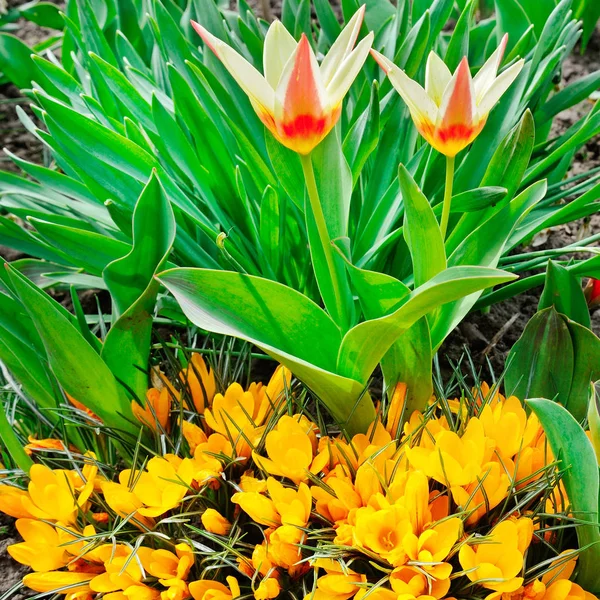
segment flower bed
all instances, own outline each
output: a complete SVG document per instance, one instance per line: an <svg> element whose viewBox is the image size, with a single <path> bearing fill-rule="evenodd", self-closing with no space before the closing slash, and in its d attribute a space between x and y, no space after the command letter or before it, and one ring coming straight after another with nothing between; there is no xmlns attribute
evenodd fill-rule
<svg viewBox="0 0 600 600"><path fill-rule="evenodd" d="M0 510L14 517L23 542L8 547L11 557L33 569L22 582L36 592L65 594L70 598L112 598L182 600L190 595L196 600L252 597L257 598L372 599L483 597L555 599L587 595L577 584L569 581L577 562L575 526L565 509L569 505L557 466L535 413L528 416L518 398L505 398L485 385L454 400L432 400L425 413L414 412L402 427L406 386L399 384L388 407L366 433L351 437L329 434L305 413L297 413L289 370L278 368L268 385L252 384L245 390L236 382L217 394L215 378L200 356L195 354L176 384L161 378L162 387L149 390L147 408L133 411L149 435L160 435L167 452L153 456L140 447L131 467L116 471L113 465L102 464L91 451L81 455L58 440L34 440L27 449L41 461L31 467L26 490L7 483L0 486Z"/></svg>

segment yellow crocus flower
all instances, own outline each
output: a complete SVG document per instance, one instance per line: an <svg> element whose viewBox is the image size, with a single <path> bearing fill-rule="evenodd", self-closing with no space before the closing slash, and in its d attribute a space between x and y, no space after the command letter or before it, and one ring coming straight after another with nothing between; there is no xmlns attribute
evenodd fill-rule
<svg viewBox="0 0 600 600"><path fill-rule="evenodd" d="M41 572L57 570L66 565L69 560L65 546L61 547L58 533L54 527L46 523L32 519L19 519L16 523L17 529L24 541L19 543L8 546L7 551L13 558L22 564L29 566L35 571Z"/></svg>
<svg viewBox="0 0 600 600"><path fill-rule="evenodd" d="M257 600L269 600L277 597L281 591L281 587L278 581L274 577L270 577L262 580L257 588L254 592L254 598Z"/></svg>
<svg viewBox="0 0 600 600"><path fill-rule="evenodd" d="M168 431L170 411L172 402L172 398L168 387L163 387L161 391L153 387L147 391L145 408L141 406L135 401L130 402L133 414L139 422L148 427L154 431Z"/></svg>
<svg viewBox="0 0 600 600"><path fill-rule="evenodd" d="M208 532L215 534L224 536L229 534L232 526L230 522L216 510L212 508L208 508L201 516L201 520L204 527Z"/></svg>
<svg viewBox="0 0 600 600"><path fill-rule="evenodd" d="M207 366L202 355L198 353L193 353L187 367L179 373L179 377L182 383L187 386L197 413L204 414L205 409L211 405L216 391L216 387L214 371Z"/></svg>
<svg viewBox="0 0 600 600"><path fill-rule="evenodd" d="M239 585L237 581L234 577L230 576L226 578L227 586L219 582L211 580L199 580L189 584L189 590L194 600L230 600L239 597L241 594Z"/></svg>
<svg viewBox="0 0 600 600"><path fill-rule="evenodd" d="M28 497L28 493L25 491L10 485L2 484L0 487L0 511L16 519L23 518L28 518L33 516L24 506L23 500Z"/></svg>
<svg viewBox="0 0 600 600"><path fill-rule="evenodd" d="M23 584L36 592L45 593L50 592L57 593L70 594L90 591L89 583L93 576L92 574L66 571L51 571L49 572L37 572L28 574L23 577Z"/></svg>
<svg viewBox="0 0 600 600"><path fill-rule="evenodd" d="M280 419L274 429L267 433L265 447L269 458L264 458L253 451L253 457L257 465L269 473L276 476L287 477L297 484L308 479L308 475L313 461L313 447L309 434L311 430L294 418L284 415Z"/></svg>
<svg viewBox="0 0 600 600"><path fill-rule="evenodd" d="M59 521L69 523L73 521L77 513L78 508L84 505L93 491L95 471L91 474L92 476L84 483L76 472L64 470L52 470L45 465L35 464L30 468L30 482L28 488L29 495L22 498L24 508L34 517L39 519Z"/></svg>
<svg viewBox="0 0 600 600"><path fill-rule="evenodd" d="M452 431L441 430L435 437L435 444L431 447L415 447L406 449L407 457L412 467L422 471L428 476L443 484L451 486L458 486L467 485L476 481L481 472L481 467L485 460L491 453L490 442L485 436L483 425L479 419L474 417L470 419L465 431L462 437ZM427 432L423 432L423 437L427 438Z"/></svg>
<svg viewBox="0 0 600 600"><path fill-rule="evenodd" d="M125 470L120 473L119 480L122 485L126 485L131 480L135 482L133 489L131 490L144 506L138 509L139 514L148 517L157 517L178 506L187 493L193 478L195 469L192 459L182 459L174 455L167 454L163 457L155 457L148 461L145 471L132 474L131 470Z"/></svg>
<svg viewBox="0 0 600 600"><path fill-rule="evenodd" d="M518 576L523 568L523 554L526 549L523 543L527 541L522 534L522 528L529 528L527 523L507 520L494 527L489 536L479 544L475 545L464 544L459 551L459 561L469 579L485 588L499 592L515 592L523 583L523 578Z"/></svg>

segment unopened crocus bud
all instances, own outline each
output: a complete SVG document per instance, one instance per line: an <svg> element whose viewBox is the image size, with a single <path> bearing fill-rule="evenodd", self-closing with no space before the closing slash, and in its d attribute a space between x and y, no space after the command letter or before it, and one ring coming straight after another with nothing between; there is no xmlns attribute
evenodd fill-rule
<svg viewBox="0 0 600 600"><path fill-rule="evenodd" d="M208 532L219 535L227 535L231 529L231 523L216 510L211 508L209 508L202 514L201 519L203 525Z"/></svg>

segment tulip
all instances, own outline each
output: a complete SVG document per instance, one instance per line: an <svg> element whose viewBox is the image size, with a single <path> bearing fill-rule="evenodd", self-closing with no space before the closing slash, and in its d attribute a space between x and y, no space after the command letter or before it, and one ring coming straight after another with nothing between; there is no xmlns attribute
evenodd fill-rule
<svg viewBox="0 0 600 600"><path fill-rule="evenodd" d="M498 76L498 70L501 64L508 39L506 34L500 44L474 78L471 77L468 60L465 56L453 75L438 55L431 51L427 61L424 88L382 54L372 50L372 55L387 74L392 84L406 103L417 129L430 145L447 157L447 178L441 224L442 233L445 238L449 214L454 170L454 157L474 140L482 130L492 109L520 73L525 60L518 61Z"/></svg>
<svg viewBox="0 0 600 600"><path fill-rule="evenodd" d="M600 305L600 280L596 279L590 278L587 283L584 292L589 308L594 308Z"/></svg>
<svg viewBox="0 0 600 600"><path fill-rule="evenodd" d="M373 32L363 39L353 51L366 9L363 5L348 23L319 66L306 34L302 34L300 42L296 42L280 21L273 21L265 37L263 62L264 76L236 51L210 33L201 25L192 20L192 25L207 46L212 50L249 98L255 111L261 120L278 141L295 152L305 155L310 153L326 136L335 125L340 115L342 101L367 58L373 39Z"/></svg>
<svg viewBox="0 0 600 600"><path fill-rule="evenodd" d="M340 117L342 102L354 80L360 71L370 51L374 36L371 31L354 49L363 20L366 6L362 6L350 20L319 66L306 34L297 42L278 20L273 23L266 34L264 46L264 76L232 48L208 32L204 27L192 21L192 25L209 48L213 51L249 98L254 110L267 128L279 142L300 155L311 208L318 233L318 243L327 267L326 272L316 269L315 273L325 304L335 321L346 331L351 323L352 300L343 259L334 254L317 187L310 153L329 133Z"/></svg>

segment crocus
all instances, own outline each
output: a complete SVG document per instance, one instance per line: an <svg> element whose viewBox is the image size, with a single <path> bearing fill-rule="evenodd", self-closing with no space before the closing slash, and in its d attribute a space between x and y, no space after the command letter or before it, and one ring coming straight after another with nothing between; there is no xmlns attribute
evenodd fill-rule
<svg viewBox="0 0 600 600"><path fill-rule="evenodd" d="M228 535L232 525L229 521L216 510L212 508L208 508L201 516L201 520L204 527L208 532L220 535Z"/></svg>
<svg viewBox="0 0 600 600"><path fill-rule="evenodd" d="M419 133L437 150L446 156L453 157L473 141L482 130L491 110L520 73L524 64L524 60L519 60L499 75L497 75L509 37L505 35L500 44L474 78L471 77L468 60L465 56L453 75L438 55L431 51L426 66L425 89L383 55L373 50L372 55L387 74L391 82L406 103Z"/></svg>
<svg viewBox="0 0 600 600"><path fill-rule="evenodd" d="M306 34L302 34L298 43L279 21L274 21L266 34L263 59L264 76L244 58L227 44L214 36L198 23L192 21L192 25L208 47L212 50L249 98L252 105L261 120L278 141L294 151L304 155L308 154L319 144L335 125L340 115L342 101L366 60L373 41L373 32L369 33L353 51L360 30L365 10L364 5L353 16L332 46L327 55L319 66Z"/></svg>
<svg viewBox="0 0 600 600"><path fill-rule="evenodd" d="M17 529L25 541L8 546L7 551L16 561L29 566L35 571L39 572L55 570L67 565L68 559L65 547L60 547L59 536L54 527L46 523L31 519L19 519L16 523Z"/></svg>
<svg viewBox="0 0 600 600"><path fill-rule="evenodd" d="M531 531L529 520L524 518L517 521L503 521L492 530L487 543L471 546L464 543L459 552L459 560L469 579L488 589L499 592L515 592L523 583L523 578L518 576L523 568L523 555L532 538L523 534L524 530Z"/></svg>
<svg viewBox="0 0 600 600"><path fill-rule="evenodd" d="M228 600L241 596L239 584L236 579L231 576L226 577L227 586L212 580L199 580L189 584L189 590L194 600Z"/></svg>

